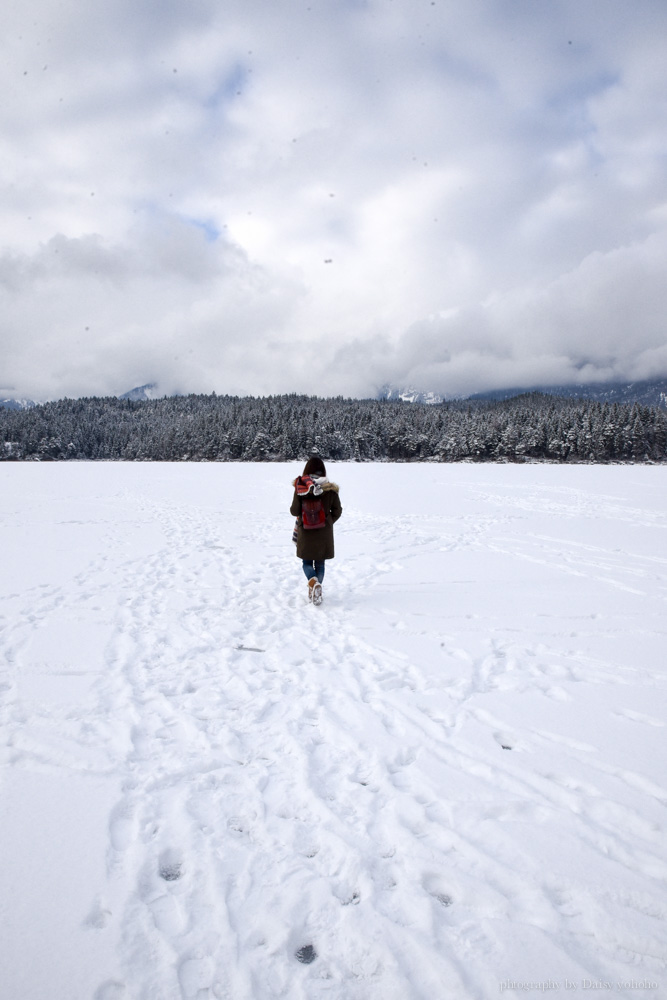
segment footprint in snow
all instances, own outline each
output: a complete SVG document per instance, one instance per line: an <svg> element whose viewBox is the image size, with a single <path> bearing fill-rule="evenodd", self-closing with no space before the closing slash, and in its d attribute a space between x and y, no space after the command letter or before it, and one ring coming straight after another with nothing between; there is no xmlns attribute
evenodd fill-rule
<svg viewBox="0 0 667 1000"><path fill-rule="evenodd" d="M524 751L529 750L528 744L519 738L510 734L506 731L497 731L492 734L494 739L501 749L506 750Z"/></svg>
<svg viewBox="0 0 667 1000"><path fill-rule="evenodd" d="M311 845L306 845L301 849L301 853L308 858L314 858L319 852L320 849L318 844L313 844Z"/></svg>
<svg viewBox="0 0 667 1000"><path fill-rule="evenodd" d="M183 862L179 854L172 849L166 849L160 856L158 867L158 872L161 878L168 882L178 881L183 876Z"/></svg>
<svg viewBox="0 0 667 1000"><path fill-rule="evenodd" d="M315 949L311 943L303 946L296 951L295 956L300 963L305 964L310 964L318 957Z"/></svg>
<svg viewBox="0 0 667 1000"><path fill-rule="evenodd" d="M443 906L448 907L453 904L453 898L447 890L443 887L441 879L438 875L425 874L422 879L422 885L426 892L434 899Z"/></svg>
<svg viewBox="0 0 667 1000"><path fill-rule="evenodd" d="M358 905L361 897L359 890L348 883L341 883L333 888L333 893L342 906Z"/></svg>
<svg viewBox="0 0 667 1000"><path fill-rule="evenodd" d="M349 780L353 783L358 784L364 787L369 787L371 791L378 791L378 785L375 774L375 768L374 764L364 761L360 761L351 775L350 773Z"/></svg>
<svg viewBox="0 0 667 1000"><path fill-rule="evenodd" d="M251 822L247 817L239 816L231 816L227 822L227 829L231 832L241 836L250 835L251 826Z"/></svg>
<svg viewBox="0 0 667 1000"><path fill-rule="evenodd" d="M160 877L169 882L179 880L182 876L181 866L178 864L161 866L159 871Z"/></svg>

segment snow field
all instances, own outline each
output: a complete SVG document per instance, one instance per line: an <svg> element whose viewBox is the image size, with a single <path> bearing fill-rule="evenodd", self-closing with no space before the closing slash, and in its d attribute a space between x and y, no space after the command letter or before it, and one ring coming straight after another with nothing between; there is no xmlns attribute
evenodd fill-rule
<svg viewBox="0 0 667 1000"><path fill-rule="evenodd" d="M667 996L665 813L665 602L667 595L667 471L662 467L411 465L331 465L345 511L336 528L337 559L327 564L322 607L311 607L291 540L290 482L299 469L289 465L83 464L0 465L0 703L2 782L0 821L3 996L28 1000L267 1000L273 998L356 1000L480 1000L512 992L507 983L555 983L551 993L570 992L565 983L611 982L616 996Z"/></svg>

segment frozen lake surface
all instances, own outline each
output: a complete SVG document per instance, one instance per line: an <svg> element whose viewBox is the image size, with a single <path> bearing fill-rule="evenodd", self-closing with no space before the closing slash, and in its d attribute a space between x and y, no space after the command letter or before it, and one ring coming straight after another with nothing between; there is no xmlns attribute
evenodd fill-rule
<svg viewBox="0 0 667 1000"><path fill-rule="evenodd" d="M667 997L666 721L667 467L517 465L331 465L328 474L340 484L343 516L336 528L337 559L327 564L322 607L307 605L305 581L291 543L291 482L299 467L273 464L0 464L0 951L3 1000L480 1000L503 995L556 995L613 990L615 996Z"/></svg>

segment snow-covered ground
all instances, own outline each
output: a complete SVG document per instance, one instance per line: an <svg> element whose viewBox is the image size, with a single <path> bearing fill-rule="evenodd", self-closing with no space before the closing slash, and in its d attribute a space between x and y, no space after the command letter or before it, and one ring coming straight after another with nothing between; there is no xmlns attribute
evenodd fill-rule
<svg viewBox="0 0 667 1000"><path fill-rule="evenodd" d="M585 993L667 997L666 744L667 467L341 465L328 470L340 484L344 512L336 530L337 558L328 565L321 608L307 605L305 582L291 542L289 507L295 465L0 464L0 753L0 995L3 1000L317 1000L484 1000L495 996Z"/></svg>

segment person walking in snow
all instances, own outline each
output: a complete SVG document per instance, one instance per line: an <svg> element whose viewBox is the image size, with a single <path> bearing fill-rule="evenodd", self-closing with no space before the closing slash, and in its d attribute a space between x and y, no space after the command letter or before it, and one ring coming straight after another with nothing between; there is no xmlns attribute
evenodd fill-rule
<svg viewBox="0 0 667 1000"><path fill-rule="evenodd" d="M324 576L326 559L334 559L334 540L333 525L342 514L338 485L328 480L324 463L321 458L314 456L307 461L302 474L293 482L294 492L290 513L297 518L296 535L296 556L302 560L304 573L308 582L308 600L315 604L322 603L322 583Z"/></svg>

